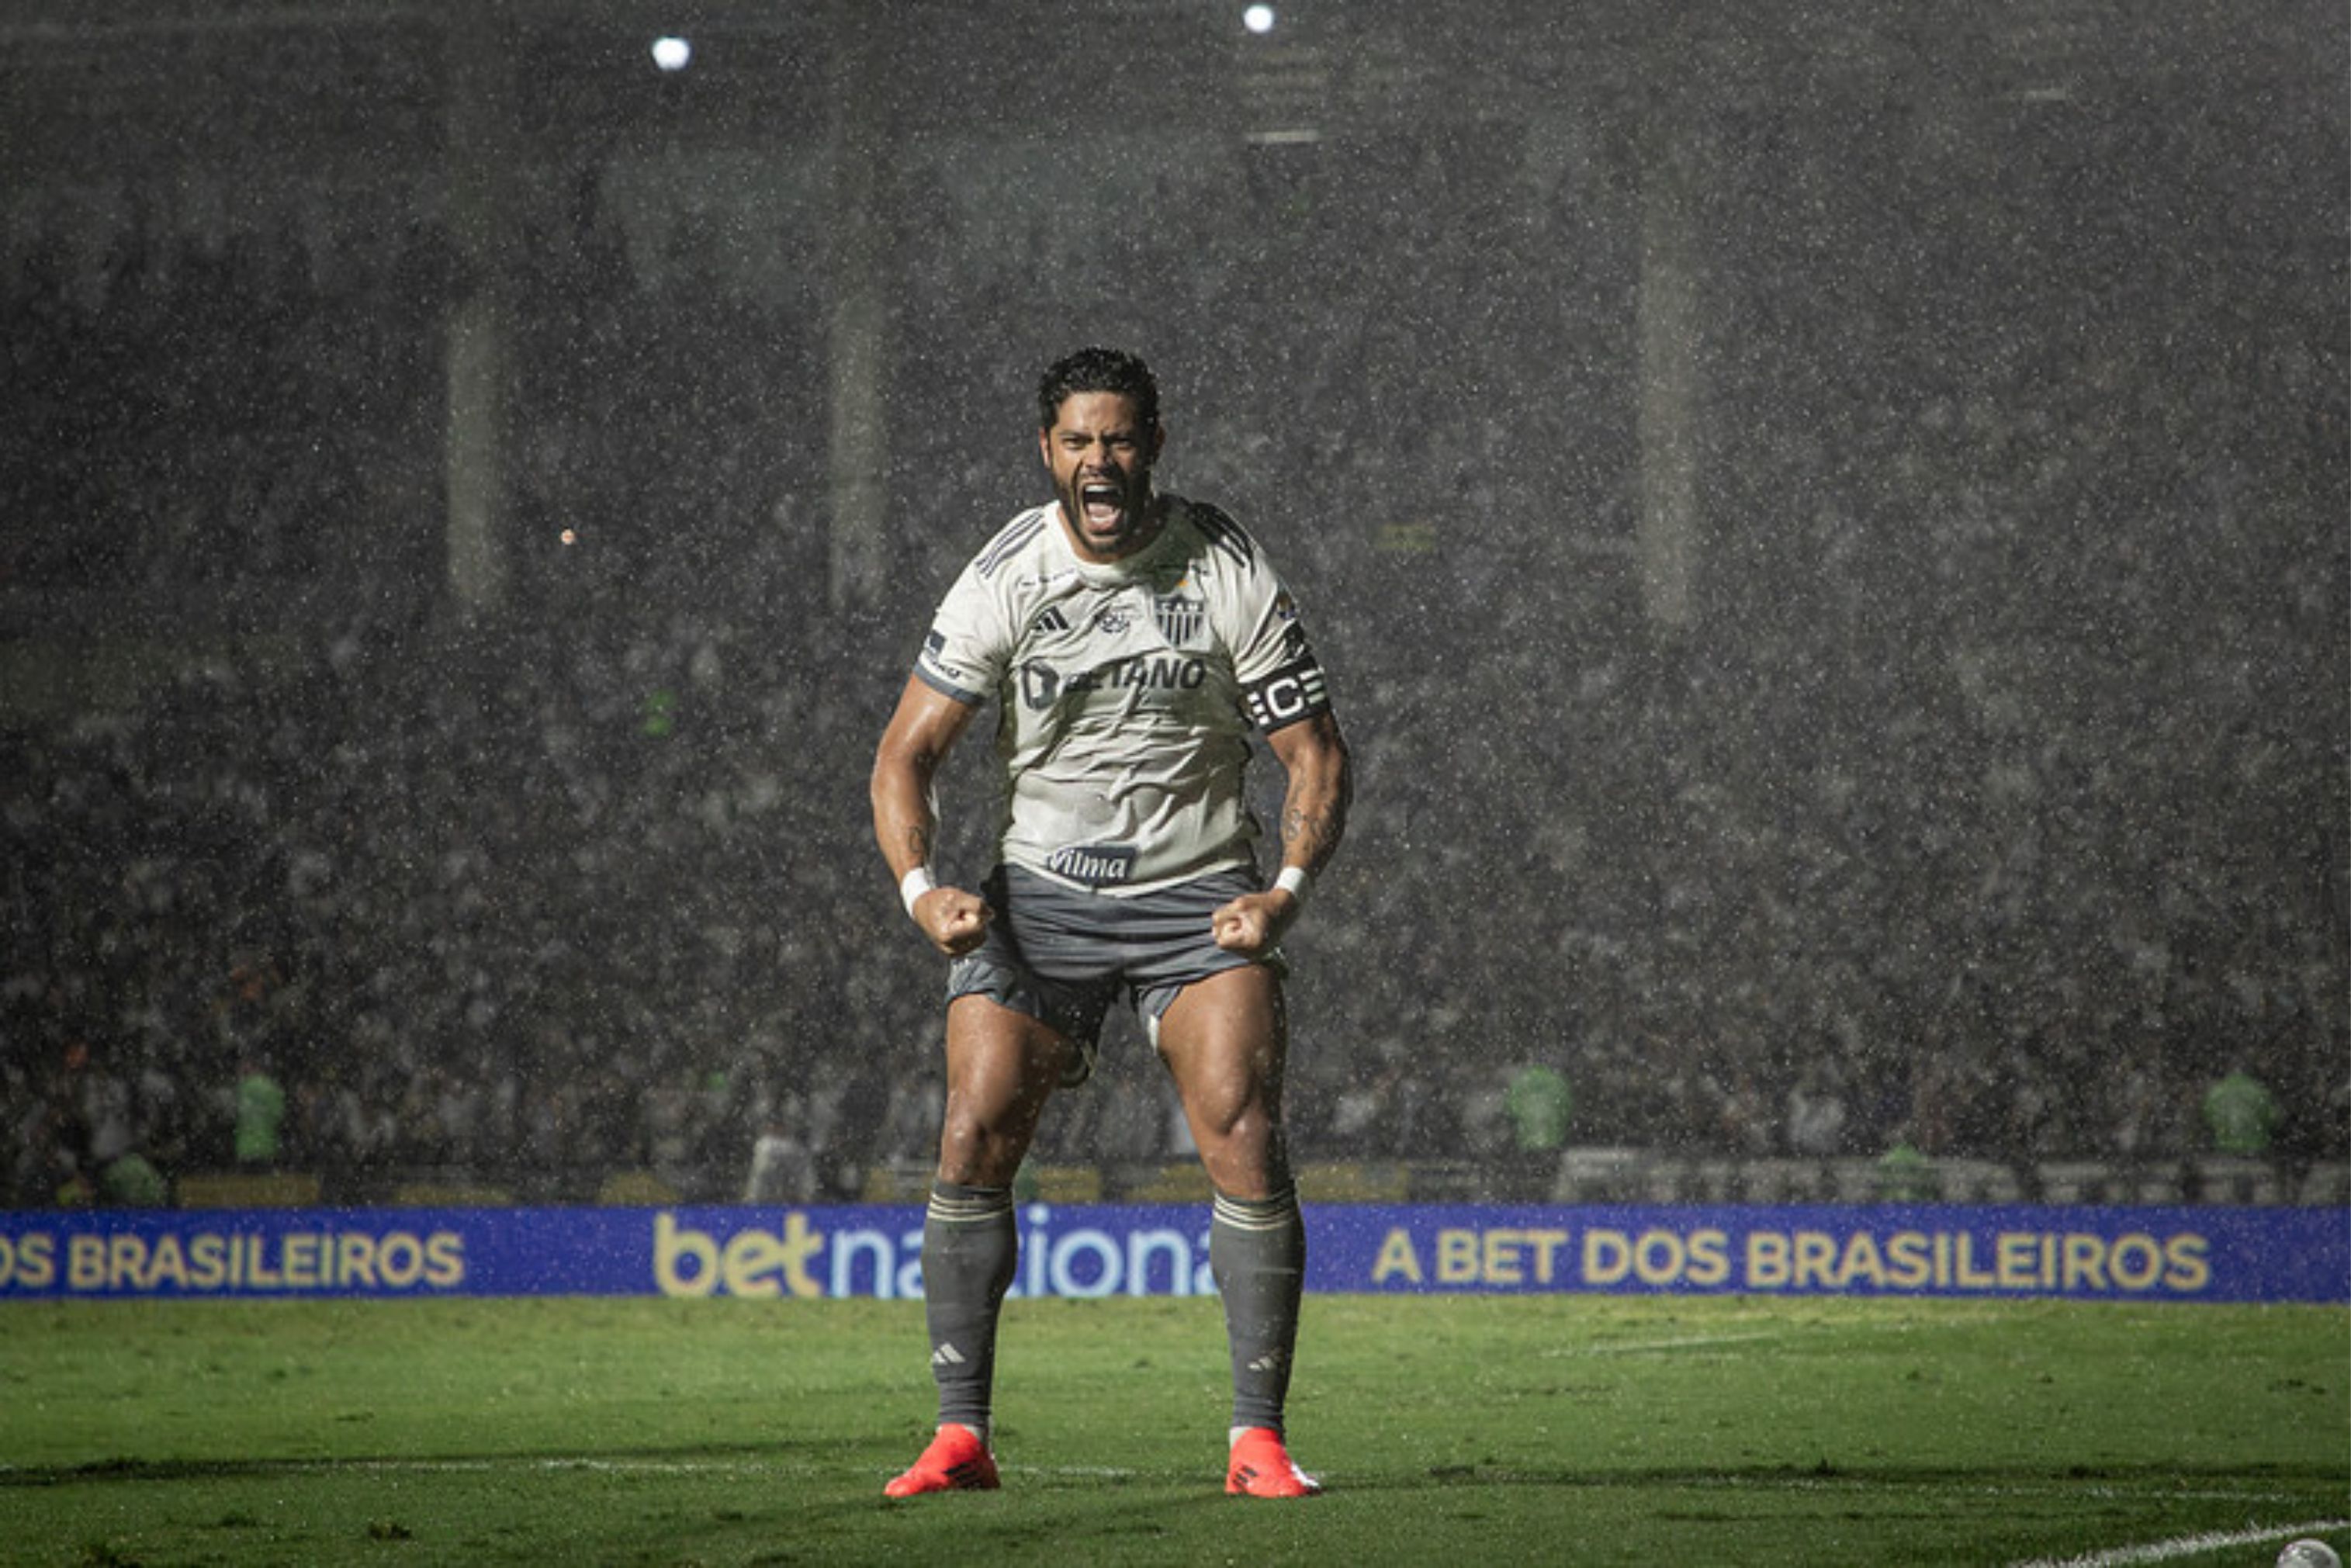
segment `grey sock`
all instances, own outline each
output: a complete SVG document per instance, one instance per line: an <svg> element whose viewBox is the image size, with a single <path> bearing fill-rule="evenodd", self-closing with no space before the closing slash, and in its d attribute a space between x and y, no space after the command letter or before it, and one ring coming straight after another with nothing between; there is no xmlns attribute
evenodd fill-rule
<svg viewBox="0 0 2351 1568"><path fill-rule="evenodd" d="M1293 1186L1286 1186L1273 1197L1262 1200L1236 1199L1217 1192L1213 1202L1209 1250L1212 1273L1224 1301L1234 1389L1232 1422L1235 1427L1264 1427L1280 1433L1297 1330L1305 1253L1304 1229Z"/></svg>
<svg viewBox="0 0 2351 1568"><path fill-rule="evenodd" d="M932 1374L938 1390L939 1421L963 1423L986 1439L989 1430L994 1357L1000 1305L1016 1272L1018 1242L1012 1197L1009 1188L968 1186L935 1182L926 1212L922 1259Z"/></svg>

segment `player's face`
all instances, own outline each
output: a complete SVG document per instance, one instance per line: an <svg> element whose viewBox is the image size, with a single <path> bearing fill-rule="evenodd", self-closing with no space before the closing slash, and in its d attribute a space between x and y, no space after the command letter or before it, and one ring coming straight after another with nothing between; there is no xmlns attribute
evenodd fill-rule
<svg viewBox="0 0 2351 1568"><path fill-rule="evenodd" d="M1113 561L1144 548L1156 534L1160 520L1151 489L1151 470L1165 435L1161 428L1144 428L1133 400L1120 392L1077 392L1062 401L1051 427L1040 432L1040 449L1061 507L1066 530L1081 559L1099 562Z"/></svg>

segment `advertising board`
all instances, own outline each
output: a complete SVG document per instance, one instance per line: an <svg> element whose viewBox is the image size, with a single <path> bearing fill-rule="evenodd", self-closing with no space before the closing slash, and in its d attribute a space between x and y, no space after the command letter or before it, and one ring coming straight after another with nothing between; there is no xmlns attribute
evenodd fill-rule
<svg viewBox="0 0 2351 1568"><path fill-rule="evenodd" d="M1415 1292L1848 1295L2189 1301L2351 1301L2351 1210L2311 1207L2081 1207L1874 1205L1800 1207L1332 1205L1308 1207L1310 1291ZM923 1210L915 1206L37 1211L0 1214L0 1299L626 1295L895 1299L920 1296ZM1205 1206L1035 1205L1018 1210L1022 1246L1015 1292L1031 1297L1175 1296L1212 1293Z"/></svg>

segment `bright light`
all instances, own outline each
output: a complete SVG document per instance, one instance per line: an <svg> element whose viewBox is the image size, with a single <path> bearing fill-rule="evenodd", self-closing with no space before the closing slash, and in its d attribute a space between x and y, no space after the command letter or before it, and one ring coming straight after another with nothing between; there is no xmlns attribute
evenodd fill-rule
<svg viewBox="0 0 2351 1568"><path fill-rule="evenodd" d="M1271 31L1277 20L1274 6L1263 4L1248 5L1243 14L1244 26L1253 34L1263 35Z"/></svg>
<svg viewBox="0 0 2351 1568"><path fill-rule="evenodd" d="M664 71L676 71L682 69L691 61L692 50L689 42L682 37L665 36L654 40L650 50L656 66Z"/></svg>

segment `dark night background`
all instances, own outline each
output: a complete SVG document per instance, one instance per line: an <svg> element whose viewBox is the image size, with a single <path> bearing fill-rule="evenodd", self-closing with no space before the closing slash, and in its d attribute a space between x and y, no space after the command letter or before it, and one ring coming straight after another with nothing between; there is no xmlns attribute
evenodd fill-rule
<svg viewBox="0 0 2351 1568"><path fill-rule="evenodd" d="M1263 37L1220 0L765 5L31 3L0 22L0 1086L17 1204L73 1200L134 1149L172 1177L228 1166L239 1071L264 1064L289 1096L282 1161L356 1198L432 1171L562 1198L642 1166L689 1195L735 1197L758 1126L780 1118L811 1148L820 1196L853 1195L867 1166L927 1158L940 981L869 842L871 750L937 594L996 525L1040 497L1030 389L1044 362L1088 340L1133 346L1159 369L1171 434L1162 481L1247 521L1299 591L1356 753L1352 836L1294 940L1292 1114L1306 1158L1407 1158L1470 1183L1509 1143L1501 1086L1535 1061L1572 1081L1574 1145L1743 1161L1871 1159L1897 1144L2019 1174L2080 1160L2160 1191L2212 1148L2204 1094L2240 1068L2271 1092L2283 1192L2351 1155L2346 774L2351 640L2346 17L2340 5L2010 0L1984 6L1287 4ZM1182 1155L1139 1030L1113 1025L1099 1081L1048 1117L1049 1158L1148 1165ZM956 873L984 870L982 738L949 780ZM692 42L684 70L655 68L663 32Z"/></svg>

